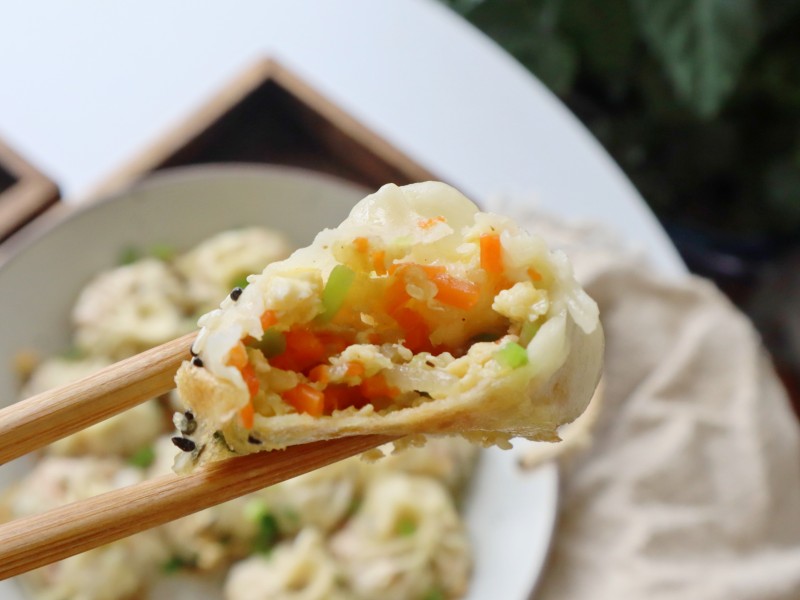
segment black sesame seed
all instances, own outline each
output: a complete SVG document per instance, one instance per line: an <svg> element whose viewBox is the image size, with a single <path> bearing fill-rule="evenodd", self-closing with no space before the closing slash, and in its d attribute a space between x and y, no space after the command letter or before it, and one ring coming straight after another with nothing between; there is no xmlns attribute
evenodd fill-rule
<svg viewBox="0 0 800 600"><path fill-rule="evenodd" d="M203 367L203 362L201 358L197 356L193 358L192 363L194 366L199 367Z"/></svg>
<svg viewBox="0 0 800 600"><path fill-rule="evenodd" d="M190 421L193 420L194 420L194 416L192 412L193 411L188 410L184 412L184 414L185 418Z"/></svg>
<svg viewBox="0 0 800 600"><path fill-rule="evenodd" d="M255 436L250 435L248 438L248 442L255 445L261 445L263 442L257 438L253 437Z"/></svg>
<svg viewBox="0 0 800 600"><path fill-rule="evenodd" d="M238 299L241 295L243 291L241 287L236 287L231 291L230 296L233 301L237 301Z"/></svg>
<svg viewBox="0 0 800 600"><path fill-rule="evenodd" d="M181 450L185 452L191 452L195 450L196 446L195 442L187 438L179 437L172 437L171 440L173 444Z"/></svg>

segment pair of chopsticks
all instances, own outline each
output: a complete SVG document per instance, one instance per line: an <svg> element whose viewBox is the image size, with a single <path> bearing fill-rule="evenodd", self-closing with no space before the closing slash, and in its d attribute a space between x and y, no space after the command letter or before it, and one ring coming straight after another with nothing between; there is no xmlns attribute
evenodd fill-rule
<svg viewBox="0 0 800 600"><path fill-rule="evenodd" d="M394 438L371 435L346 438L291 447L282 451L264 452L213 463L186 476L167 475L0 525L0 580L8 578L241 496L376 447ZM174 375L183 360L190 358L190 348L196 334L192 333L110 366L84 379L16 403L0 411L0 465L173 389Z"/></svg>

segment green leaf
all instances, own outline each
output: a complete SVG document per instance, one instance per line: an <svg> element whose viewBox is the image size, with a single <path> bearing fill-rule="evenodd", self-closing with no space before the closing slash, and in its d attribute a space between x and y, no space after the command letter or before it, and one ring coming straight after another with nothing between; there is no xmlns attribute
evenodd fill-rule
<svg viewBox="0 0 800 600"><path fill-rule="evenodd" d="M561 33L558 27L562 8L563 0L484 0L480 2L451 2L450 4L470 21L500 45L534 74L555 93L564 95L570 91L577 73L578 57L575 48Z"/></svg>
<svg viewBox="0 0 800 600"><path fill-rule="evenodd" d="M800 161L786 158L775 162L767 169L764 183L768 207L772 209L783 222L784 226L788 228L800 226Z"/></svg>
<svg viewBox="0 0 800 600"><path fill-rule="evenodd" d="M800 14L800 0L760 0L761 7L763 18L763 24L765 32L770 32L774 30L780 30L786 26L793 27L792 20Z"/></svg>
<svg viewBox="0 0 800 600"><path fill-rule="evenodd" d="M631 75L631 70L637 55L636 44L637 33L629 0L570 0L565 3L562 21L563 28L580 52L581 63L597 76L606 79L606 83L612 85L623 81Z"/></svg>
<svg viewBox="0 0 800 600"><path fill-rule="evenodd" d="M710 118L717 114L723 103L733 90L746 62L755 48L758 40L758 14L755 0L631 0L640 31L670 80L676 95L686 103L699 117Z"/></svg>

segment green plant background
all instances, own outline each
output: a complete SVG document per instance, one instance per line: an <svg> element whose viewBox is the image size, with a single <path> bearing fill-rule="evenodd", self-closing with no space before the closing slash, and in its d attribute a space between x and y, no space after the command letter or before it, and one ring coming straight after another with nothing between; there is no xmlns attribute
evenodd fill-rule
<svg viewBox="0 0 800 600"><path fill-rule="evenodd" d="M445 0L447 4L499 43L559 96L595 135L619 163L660 218L669 225L745 239L792 240L800 230L800 0Z"/></svg>

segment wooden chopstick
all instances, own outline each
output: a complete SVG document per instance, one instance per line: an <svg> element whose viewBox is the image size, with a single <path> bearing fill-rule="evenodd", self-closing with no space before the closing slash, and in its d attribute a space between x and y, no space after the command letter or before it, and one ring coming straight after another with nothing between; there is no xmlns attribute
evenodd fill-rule
<svg viewBox="0 0 800 600"><path fill-rule="evenodd" d="M263 452L212 463L194 473L184 476L168 475L57 508L41 514L23 518L0 525L0 580L8 578L204 509L365 451L395 439L387 436L371 435L346 438L291 447L281 451Z"/></svg>
<svg viewBox="0 0 800 600"><path fill-rule="evenodd" d="M182 361L190 358L190 348L196 336L195 332L146 351L105 368L83 379L15 403L0 410L0 465L105 419L174 388L174 375Z"/></svg>

